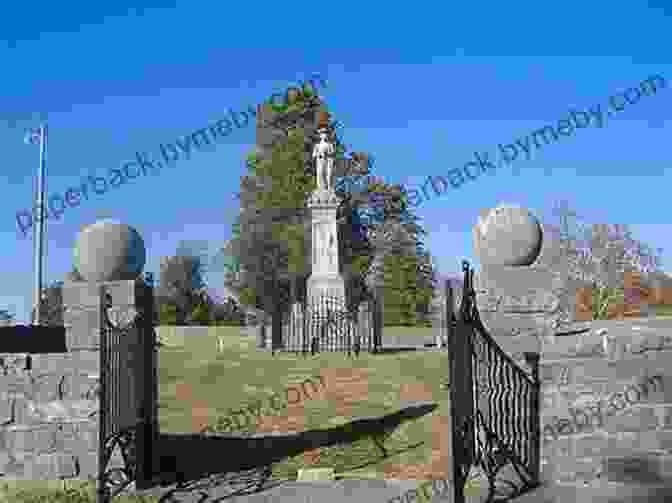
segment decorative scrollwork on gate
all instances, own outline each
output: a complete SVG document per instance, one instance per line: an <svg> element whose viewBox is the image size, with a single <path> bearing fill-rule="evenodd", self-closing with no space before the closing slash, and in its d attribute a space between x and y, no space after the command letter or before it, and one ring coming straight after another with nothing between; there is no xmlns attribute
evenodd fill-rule
<svg viewBox="0 0 672 503"><path fill-rule="evenodd" d="M466 417L462 419L462 423L455 428L456 437L453 442L453 450L454 460L459 461L455 466L456 485L463 486L468 479L471 467L471 463L467 462L471 457L471 445L475 430L474 419Z"/></svg>
<svg viewBox="0 0 672 503"><path fill-rule="evenodd" d="M137 471L136 440L136 426L131 426L107 438L102 447L102 451L101 462L104 468L99 481L99 490L104 496L104 501L109 501L119 494L135 480ZM119 446L124 464L124 467L110 468L106 468L117 445Z"/></svg>
<svg viewBox="0 0 672 503"><path fill-rule="evenodd" d="M458 333L451 348L460 357L451 358L451 374L454 404L454 417L462 423L453 428L453 458L455 481L458 492L456 502L461 503L464 497L462 490L472 467L481 468L489 483L488 501L505 501L539 485L539 404L538 353L526 353L526 358L533 369L531 376L520 367L497 344L482 324L476 303L476 295L473 285L473 273L467 261L463 261L464 282ZM505 466L511 470L501 472Z"/></svg>
<svg viewBox="0 0 672 503"><path fill-rule="evenodd" d="M137 309L133 306L127 306L123 307L117 306L113 306L111 296L108 291L105 295L106 295L104 314L105 321L108 329L110 328L125 332L138 325L139 322L144 319L142 311Z"/></svg>

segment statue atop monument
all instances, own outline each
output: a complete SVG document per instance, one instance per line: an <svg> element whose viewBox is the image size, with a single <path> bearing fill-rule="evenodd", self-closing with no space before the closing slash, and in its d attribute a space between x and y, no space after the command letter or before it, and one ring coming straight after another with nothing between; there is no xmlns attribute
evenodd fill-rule
<svg viewBox="0 0 672 503"><path fill-rule="evenodd" d="M328 134L326 129L322 128L318 132L320 138L319 142L315 144L313 151L312 156L316 163L317 187L318 191L333 191L332 179L334 160L333 156L335 152L334 146L328 142L327 138Z"/></svg>
<svg viewBox="0 0 672 503"><path fill-rule="evenodd" d="M307 298L317 299L325 295L339 299L341 303L345 303L345 282L340 273L337 214L338 209L341 198L335 193L333 180L336 148L330 139L334 129L329 125L329 113L323 110L320 114L317 130L319 141L314 145L312 154L316 167L317 187L307 200L307 205L310 211L311 217L312 249L313 249L311 274L307 282Z"/></svg>

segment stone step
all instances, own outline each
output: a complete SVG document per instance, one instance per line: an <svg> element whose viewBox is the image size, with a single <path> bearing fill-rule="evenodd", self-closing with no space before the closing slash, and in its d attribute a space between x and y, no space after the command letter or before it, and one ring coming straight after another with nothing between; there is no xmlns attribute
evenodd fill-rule
<svg viewBox="0 0 672 503"><path fill-rule="evenodd" d="M624 484L605 481L600 481L589 485L563 485L549 484L538 488L511 500L511 503L669 503L672 499L672 484Z"/></svg>

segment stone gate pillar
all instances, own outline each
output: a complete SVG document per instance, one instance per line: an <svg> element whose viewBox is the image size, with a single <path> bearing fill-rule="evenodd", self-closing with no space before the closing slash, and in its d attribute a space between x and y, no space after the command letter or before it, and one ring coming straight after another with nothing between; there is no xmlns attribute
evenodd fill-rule
<svg viewBox="0 0 672 503"><path fill-rule="evenodd" d="M155 310L153 278L141 276L146 258L144 242L136 229L114 220L105 219L86 227L80 232L75 249L75 267L83 281L67 281L63 288L64 319L68 351L88 352L89 358L96 361L99 385L96 435L97 457L85 468L99 477L102 436L107 441L116 434L143 422L142 426L136 430L136 481L140 483L149 479L158 467L158 450L154 448L158 435L158 347L154 328ZM117 447L103 467L105 471L125 465Z"/></svg>
<svg viewBox="0 0 672 503"><path fill-rule="evenodd" d="M503 205L484 211L473 231L475 252L480 259L480 269L475 275L475 285L478 307L483 323L494 337L531 335L537 338L552 336L576 320L576 293L581 284L569 277L568 270L559 253L557 241L544 234L541 222L528 210L515 205ZM531 347L527 351L536 351Z"/></svg>

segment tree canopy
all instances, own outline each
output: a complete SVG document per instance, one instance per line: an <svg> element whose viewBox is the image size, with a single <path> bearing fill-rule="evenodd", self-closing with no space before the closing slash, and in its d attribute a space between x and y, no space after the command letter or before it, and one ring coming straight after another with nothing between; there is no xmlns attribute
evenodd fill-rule
<svg viewBox="0 0 672 503"><path fill-rule="evenodd" d="M203 302L203 294L205 286L204 276L204 268L201 257L193 255L180 254L164 258L161 265L159 283L156 296L159 307L161 323L181 325L188 323L191 314L196 306Z"/></svg>
<svg viewBox="0 0 672 503"><path fill-rule="evenodd" d="M258 131L258 146L246 160L248 175L241 179L240 215L234 225L238 233L229 243L228 250L240 265L240 274L229 274L224 285L238 292L242 303L270 312L279 306L285 312L289 303L305 298L305 280L310 274L311 226L305 200L316 187L315 170L311 157L319 117L325 118L326 105L313 95L299 99L284 111L274 116L270 132ZM388 274L403 274L408 279L415 272L415 282L409 282L405 300L408 305L426 301L428 288L433 288L431 265L421 239L425 234L410 206L401 186L384 184L380 179L371 177L372 155L355 151L348 157L346 147L337 133L343 126L328 118L328 128L336 148L335 169L336 191L341 200L337 214L340 266L353 305L371 296L375 287L384 287L384 267L375 260L393 253L410 256L404 261L389 262ZM354 190L339 179L366 179L364 190Z"/></svg>
<svg viewBox="0 0 672 503"><path fill-rule="evenodd" d="M566 200L557 201L552 213L560 220L558 224L554 223L546 226L551 238L558 239L561 263L567 270L569 276L592 286L591 306L593 319L604 319L609 317L611 307L617 305L638 304L639 288L629 288L626 284L626 276L632 273L641 274L645 277L660 272L662 248L656 249L634 238L629 226L625 224L587 224Z"/></svg>

